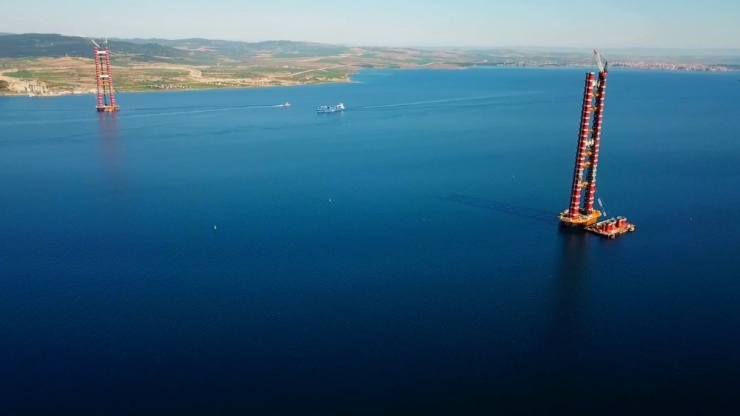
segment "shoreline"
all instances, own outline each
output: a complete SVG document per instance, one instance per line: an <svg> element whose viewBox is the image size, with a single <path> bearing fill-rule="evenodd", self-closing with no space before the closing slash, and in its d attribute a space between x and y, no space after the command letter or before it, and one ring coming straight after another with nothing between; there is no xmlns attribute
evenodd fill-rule
<svg viewBox="0 0 740 416"><path fill-rule="evenodd" d="M284 87L282 88L313 86L333 84L348 84L357 83L348 76L346 80L317 82L313 83L274 85L231 86L223 87L218 86L199 88L158 89L115 90L116 94L153 93L209 91L218 90L233 90L252 89L269 88ZM39 98L49 98L71 96L81 96L96 95L96 92L73 93L65 91L65 92L46 94L30 95L25 92L0 92L0 97L16 97Z"/></svg>
<svg viewBox="0 0 740 416"><path fill-rule="evenodd" d="M435 67L427 66L392 68L364 68L349 74L344 79L333 81L322 81L310 83L289 83L281 85L269 85L229 86L223 87L219 86L191 88L163 89L153 89L120 90L114 91L118 94L151 93L184 92L223 90L236 90L281 87L285 88L327 85L332 84L348 84L359 83L351 78L362 71L395 71L418 70L446 70L491 69L540 69L544 70L557 69L580 69L589 68L589 65L555 66L525 66L503 65L473 65L469 66L457 66ZM720 74L736 74L740 71L717 71L674 69L652 68L638 68L617 66L618 71L672 72L687 73ZM55 97L96 95L96 92L75 93L70 91L48 94L29 95L25 92L12 92L0 91L0 97L51 98Z"/></svg>

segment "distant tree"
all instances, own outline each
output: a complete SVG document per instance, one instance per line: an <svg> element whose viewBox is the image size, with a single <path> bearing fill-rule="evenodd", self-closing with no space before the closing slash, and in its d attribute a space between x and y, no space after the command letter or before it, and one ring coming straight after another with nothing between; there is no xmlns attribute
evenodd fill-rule
<svg viewBox="0 0 740 416"><path fill-rule="evenodd" d="M3 80L0 80L0 91L7 91L9 88L9 83Z"/></svg>

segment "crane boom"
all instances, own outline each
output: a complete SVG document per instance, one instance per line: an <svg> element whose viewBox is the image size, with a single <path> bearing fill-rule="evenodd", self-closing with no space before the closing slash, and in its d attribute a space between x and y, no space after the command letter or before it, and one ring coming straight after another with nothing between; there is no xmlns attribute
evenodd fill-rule
<svg viewBox="0 0 740 416"><path fill-rule="evenodd" d="M594 50L594 56L600 73L603 72L607 72L607 68L608 62L605 60L603 58L595 48Z"/></svg>

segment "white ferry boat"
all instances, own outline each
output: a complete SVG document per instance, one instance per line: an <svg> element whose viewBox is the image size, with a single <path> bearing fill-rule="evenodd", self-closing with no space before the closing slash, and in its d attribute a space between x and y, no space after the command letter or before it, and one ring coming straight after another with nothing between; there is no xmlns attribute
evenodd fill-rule
<svg viewBox="0 0 740 416"><path fill-rule="evenodd" d="M322 106L318 107L317 112L318 113L328 113L343 112L345 109L343 103L340 103L336 105L326 106Z"/></svg>

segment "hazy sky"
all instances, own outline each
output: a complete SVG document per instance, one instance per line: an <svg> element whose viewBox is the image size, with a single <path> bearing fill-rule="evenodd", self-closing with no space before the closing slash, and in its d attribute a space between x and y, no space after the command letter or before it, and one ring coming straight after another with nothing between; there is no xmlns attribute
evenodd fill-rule
<svg viewBox="0 0 740 416"><path fill-rule="evenodd" d="M740 0L428 0L199 0L160 1L154 0L95 1L91 0L1 0L0 32L24 33L29 32L57 33L83 36L184 38L197 37L252 41L281 39L362 45L417 46L475 46L620 47L725 48L740 48Z"/></svg>

